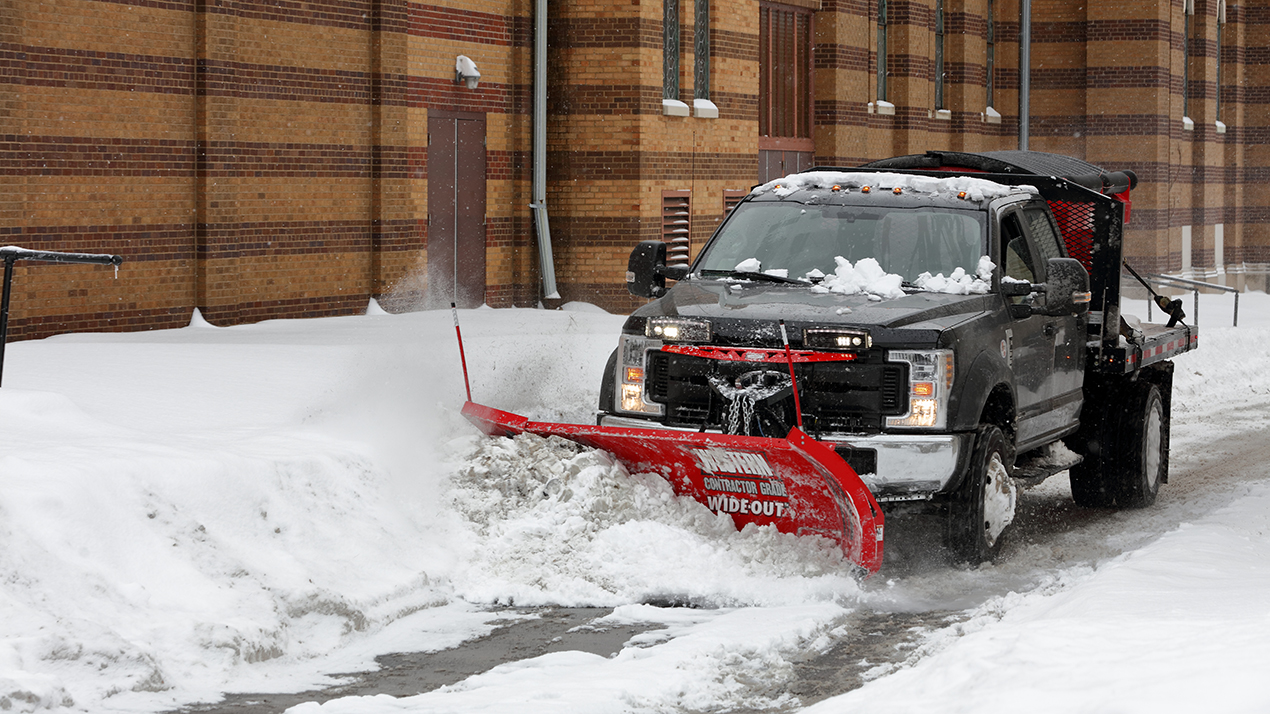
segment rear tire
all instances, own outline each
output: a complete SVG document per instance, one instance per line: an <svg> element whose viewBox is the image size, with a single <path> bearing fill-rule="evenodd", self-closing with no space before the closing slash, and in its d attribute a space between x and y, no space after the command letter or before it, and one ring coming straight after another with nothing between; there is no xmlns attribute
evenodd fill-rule
<svg viewBox="0 0 1270 714"><path fill-rule="evenodd" d="M1121 453L1114 478L1117 494L1117 505L1126 508L1142 508L1152 505L1167 474L1167 449L1168 431L1163 401L1158 387L1150 383L1140 382L1133 391L1126 407L1121 439L1124 449Z"/></svg>
<svg viewBox="0 0 1270 714"><path fill-rule="evenodd" d="M968 470L958 488L951 494L945 518L945 543L954 561L977 565L990 561L999 554L1007 526L1012 522L1017 502L1017 490L1010 475L1012 465L1006 440L1000 428L986 423L978 428Z"/></svg>
<svg viewBox="0 0 1270 714"><path fill-rule="evenodd" d="M1090 416L1077 439L1068 444L1085 457L1085 462L1069 470L1073 498L1078 505L1095 508L1142 508L1154 503L1161 484L1167 478L1169 419L1159 385L1152 382L1141 380L1104 392L1104 398L1085 407Z"/></svg>

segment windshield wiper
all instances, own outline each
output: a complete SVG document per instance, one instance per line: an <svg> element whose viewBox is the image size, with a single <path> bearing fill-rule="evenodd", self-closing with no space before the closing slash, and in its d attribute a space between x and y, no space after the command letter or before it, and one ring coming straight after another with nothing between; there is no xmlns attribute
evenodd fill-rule
<svg viewBox="0 0 1270 714"><path fill-rule="evenodd" d="M727 277L745 280L753 280L787 284L810 285L808 281L796 278L791 278L772 274L755 272L748 272L733 270L714 270L708 269L700 271L703 277Z"/></svg>

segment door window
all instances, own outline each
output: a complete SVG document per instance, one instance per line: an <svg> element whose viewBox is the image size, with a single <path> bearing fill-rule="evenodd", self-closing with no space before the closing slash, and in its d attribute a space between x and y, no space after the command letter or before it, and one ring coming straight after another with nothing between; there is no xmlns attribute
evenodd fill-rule
<svg viewBox="0 0 1270 714"><path fill-rule="evenodd" d="M1025 208L1025 212L1034 245L1039 259L1037 267L1043 271L1045 265L1049 259L1063 257L1058 236L1048 211L1040 207Z"/></svg>
<svg viewBox="0 0 1270 714"><path fill-rule="evenodd" d="M1008 277L1023 281L1036 282L1037 275L1036 266L1017 212L1011 212L1003 217L1001 227L1001 243L1003 247L1003 253L1001 263L1004 267L1004 274Z"/></svg>

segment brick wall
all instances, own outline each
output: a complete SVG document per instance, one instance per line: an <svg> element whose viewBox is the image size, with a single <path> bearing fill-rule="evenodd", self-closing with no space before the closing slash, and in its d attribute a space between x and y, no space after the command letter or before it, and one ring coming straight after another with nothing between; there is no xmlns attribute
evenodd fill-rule
<svg viewBox="0 0 1270 714"><path fill-rule="evenodd" d="M127 259L122 269L19 263L10 330L19 339L85 329L129 330L185 325L196 306L215 324L359 312L374 295L394 309L409 309L428 288L428 116L435 109L484 116L486 129L485 301L494 306L535 305L542 299L530 196L533 3L528 0L325 0L281 6L266 0L48 0L0 3L0 243L41 249L120 253ZM1270 0L1230 4L1219 55L1216 0L1197 0L1192 38L1182 37L1182 0L1139 0L1101 5L1077 0L1034 0L1030 147L1139 172L1126 254L1141 268L1240 278L1270 266ZM693 254L721 219L724 191L750 188L758 176L759 0L711 3L711 95L719 118L666 116L662 108L662 3L550 2L548 196L557 280L562 300L586 300L620 312L636 306L622 279L633 243L660 236L663 191L691 192ZM983 151L1018 147L1018 0L995 0L994 122L987 121L987 0L945 0L945 112L935 112L935 0L891 0L887 61L893 115L876 113L877 0L798 0L790 4L814 10L814 162L841 165L932 149ZM681 0L680 100L693 104L693 0ZM461 53L476 59L483 76L477 90L454 84L454 58ZM1181 106L1186 61L1192 131L1182 127ZM1226 132L1217 132L1219 90Z"/></svg>

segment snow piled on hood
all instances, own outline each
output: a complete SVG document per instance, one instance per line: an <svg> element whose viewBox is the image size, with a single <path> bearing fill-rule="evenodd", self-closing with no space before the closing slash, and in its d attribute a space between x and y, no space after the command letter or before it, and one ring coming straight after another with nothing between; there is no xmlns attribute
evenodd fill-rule
<svg viewBox="0 0 1270 714"><path fill-rule="evenodd" d="M969 274L962 268L958 266L946 279L942 273L933 276L928 272L924 272L913 282L918 288L932 292L952 294L985 294L990 290L992 273L996 266L994 262L987 256L981 256L978 263L974 274Z"/></svg>
<svg viewBox="0 0 1270 714"><path fill-rule="evenodd" d="M751 193L757 195L771 192L781 198L803 190L828 190L835 186L847 191L858 190L866 186L882 191L889 191L898 188L906 192L947 197L957 197L960 192L966 192L966 199L977 203L1013 194L1025 193L1036 194L1038 190L1032 186L1009 186L982 179L963 176L943 178L885 172L861 172L816 171L812 172L791 174L755 187Z"/></svg>
<svg viewBox="0 0 1270 714"><path fill-rule="evenodd" d="M854 264L839 255L835 260L837 266L833 274L823 275L823 280L809 289L811 293L849 295L866 294L873 300L904 298L906 294L902 288L903 276L886 272L874 258L863 258ZM941 273L934 276L924 271L913 284L920 290L950 294L986 294L990 289L992 274L995 264L986 256L981 256L974 273L970 274L963 268L956 268L947 278Z"/></svg>
<svg viewBox="0 0 1270 714"><path fill-rule="evenodd" d="M810 292L822 294L831 293L843 295L868 294L873 300L902 298L905 294L901 286L904 280L900 275L886 272L874 258L863 258L854 264L838 255L835 259L836 267L834 273L825 276L821 283L812 287Z"/></svg>

